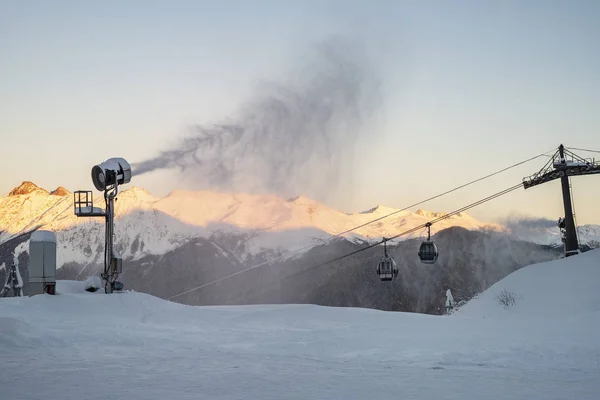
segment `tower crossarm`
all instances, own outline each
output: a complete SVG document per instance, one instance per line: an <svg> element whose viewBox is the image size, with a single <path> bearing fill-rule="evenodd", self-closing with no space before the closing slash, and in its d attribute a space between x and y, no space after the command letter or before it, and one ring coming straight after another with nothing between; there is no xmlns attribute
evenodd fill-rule
<svg viewBox="0 0 600 400"><path fill-rule="evenodd" d="M523 185L525 189L560 178L564 176L569 177L596 174L600 174L600 163L592 159L584 159L561 147L539 172L527 177L523 178Z"/></svg>
<svg viewBox="0 0 600 400"><path fill-rule="evenodd" d="M592 164L576 165L569 165L563 168L551 169L547 171L542 171L529 177L523 178L523 185L525 189L544 183L560 178L563 176L577 176L595 174L600 174L600 163L597 162Z"/></svg>

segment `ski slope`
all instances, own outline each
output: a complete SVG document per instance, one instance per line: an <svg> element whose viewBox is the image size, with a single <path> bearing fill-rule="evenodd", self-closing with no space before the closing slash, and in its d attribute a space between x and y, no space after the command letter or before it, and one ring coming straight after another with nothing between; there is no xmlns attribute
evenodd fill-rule
<svg viewBox="0 0 600 400"><path fill-rule="evenodd" d="M472 399L597 399L600 392L600 290L600 249L571 258L530 266L512 274L449 317L306 305L284 305L193 307L165 301L145 294L130 292L110 295L84 292L82 282L59 282L59 295L0 299L0 342L3 366L0 370L0 398L4 400L49 398L68 399ZM494 299L502 289L512 290L519 296L514 306L504 310Z"/></svg>

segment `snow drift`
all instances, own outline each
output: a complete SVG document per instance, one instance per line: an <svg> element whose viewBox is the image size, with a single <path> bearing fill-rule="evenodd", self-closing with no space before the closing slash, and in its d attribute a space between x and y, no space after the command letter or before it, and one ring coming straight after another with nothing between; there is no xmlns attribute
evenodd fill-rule
<svg viewBox="0 0 600 400"><path fill-rule="evenodd" d="M597 288L600 281L600 248L566 259L561 259L537 264L522 268L514 272L493 285L476 299L469 302L457 311L457 315L467 316L508 317L534 318L539 317L578 318L590 314L597 318L600 312L600 293Z"/></svg>

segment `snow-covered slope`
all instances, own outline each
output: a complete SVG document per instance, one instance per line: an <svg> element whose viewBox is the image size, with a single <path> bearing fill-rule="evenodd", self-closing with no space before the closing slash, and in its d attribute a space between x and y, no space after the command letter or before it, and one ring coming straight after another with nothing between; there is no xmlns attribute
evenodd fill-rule
<svg viewBox="0 0 600 400"><path fill-rule="evenodd" d="M156 198L142 188L133 187L120 193L116 205L116 225L117 241L123 257L134 259L150 254L163 254L196 237L208 238L215 233L230 233L244 236L247 254L256 254L266 250L288 251L308 246L396 210L379 206L363 213L346 214L302 196L291 199L268 195L235 194L201 191L176 191L163 198ZM56 231L58 236L58 266L68 262L84 263L98 261L101 253L96 247L103 242L103 220L99 218L77 218L74 214L72 195L52 195L27 181L7 197L0 197L0 242L38 228ZM405 211L345 235L351 238L367 239L394 235L424 223L442 214L419 210L415 212ZM433 226L433 233L451 226L458 226L470 229L490 228L503 229L496 225L483 223L464 213L449 218ZM93 199L95 207L104 207L104 200L100 194ZM425 232L416 232L401 239L423 235ZM63 188L52 193L65 193Z"/></svg>
<svg viewBox="0 0 600 400"><path fill-rule="evenodd" d="M513 308L503 311L493 299L496 286L452 316L447 317L346 308L334 308L305 305L189 307L134 292L109 295L83 292L81 282L58 282L58 295L0 299L0 344L4 368L0 369L1 399L29 400L51 395L61 399L141 398L146 399L386 399L405 398L430 399L563 399L596 400L600 389L600 343L596 338L600 325L600 293L597 289L600 266L600 251L592 251L582 255L522 269L496 285L516 291L522 298Z"/></svg>
<svg viewBox="0 0 600 400"><path fill-rule="evenodd" d="M457 313L464 316L509 317L544 317L577 318L590 315L596 318L600 315L600 293L597 288L600 281L600 248L576 256L532 265L519 269L493 285L477 298L464 305Z"/></svg>

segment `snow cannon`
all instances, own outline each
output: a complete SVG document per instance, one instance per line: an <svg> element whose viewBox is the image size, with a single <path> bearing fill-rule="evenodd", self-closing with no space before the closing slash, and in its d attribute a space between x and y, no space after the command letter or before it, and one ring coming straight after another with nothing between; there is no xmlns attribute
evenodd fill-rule
<svg viewBox="0 0 600 400"><path fill-rule="evenodd" d="M105 288L106 294L111 293L116 290L119 291L123 289L123 284L117 281L118 276L122 273L122 260L114 249L114 224L115 202L117 196L119 192L119 186L130 182L132 177L131 166L124 158L111 158L93 167L91 173L92 180L96 190L104 192L105 209L94 207L93 201L92 191L76 191L74 194L74 213L79 217L105 217L105 238L104 269L101 275Z"/></svg>
<svg viewBox="0 0 600 400"><path fill-rule="evenodd" d="M98 191L105 191L107 188L116 184L121 185L129 183L131 180L132 174L130 165L124 158L111 158L93 167L91 173L93 183Z"/></svg>
<svg viewBox="0 0 600 400"><path fill-rule="evenodd" d="M29 245L29 287L28 294L31 296L38 294L55 294L56 278L56 251L57 243L55 233L51 231L39 230L31 234Z"/></svg>

